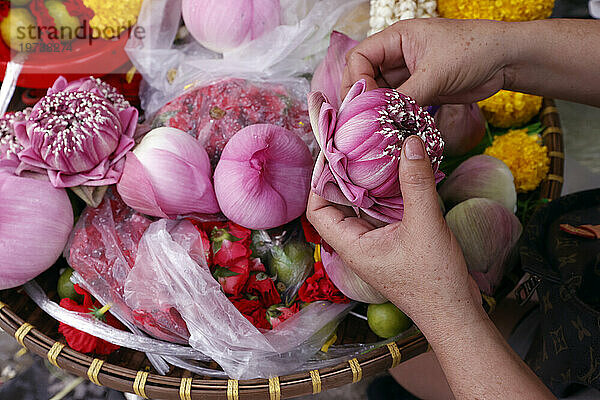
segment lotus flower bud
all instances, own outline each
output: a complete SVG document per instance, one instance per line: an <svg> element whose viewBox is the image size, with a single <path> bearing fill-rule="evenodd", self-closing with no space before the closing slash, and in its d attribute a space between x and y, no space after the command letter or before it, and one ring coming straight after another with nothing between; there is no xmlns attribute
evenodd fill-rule
<svg viewBox="0 0 600 400"><path fill-rule="evenodd" d="M73 212L66 190L53 187L45 178L14 175L15 163L8 164L5 160L0 162L0 231L0 250L3 256L0 262L0 290L16 287L32 279L53 265L61 254L66 244L73 225Z"/></svg>
<svg viewBox="0 0 600 400"><path fill-rule="evenodd" d="M345 54L360 43L339 32L333 31L330 37L330 42L326 56L316 69L315 69L311 83L311 90L322 92L334 109L338 109L341 102L340 90L343 73L346 63Z"/></svg>
<svg viewBox="0 0 600 400"><path fill-rule="evenodd" d="M89 90L59 91L52 90L36 104L27 120L15 124L15 135L24 149L17 154L21 162L17 172L26 170L43 171L47 173L52 184L59 188L79 186L100 186L113 184L117 182L121 174L125 155L134 145L133 135L136 128L138 113L134 107L117 110L111 101L96 87Z"/></svg>
<svg viewBox="0 0 600 400"><path fill-rule="evenodd" d="M485 120L477 104L443 104L434 115L436 125L444 139L444 154L450 157L459 156L467 153L480 143L484 136L486 131Z"/></svg>
<svg viewBox="0 0 600 400"><path fill-rule="evenodd" d="M461 202L471 198L487 198L498 202L503 205L512 213L516 210L517 197L512 173L506 164L497 158L486 155L476 155L468 159L459 165L449 176L439 189L439 193L443 200L447 208L451 208Z"/></svg>
<svg viewBox="0 0 600 400"><path fill-rule="evenodd" d="M366 92L364 79L353 85L338 111L330 104L321 92L311 92L308 99L311 124L321 150L312 176L312 188L317 194L334 203L353 206L358 213L359 209L368 215L383 222L393 222L403 219L403 204L398 175L401 150L405 139L412 135L418 135L424 142L438 183L444 176L438 169L441 162L444 142L429 113L417 105L414 100L391 89L378 89Z"/></svg>
<svg viewBox="0 0 600 400"><path fill-rule="evenodd" d="M310 186L310 177L313 161L311 154L307 146L298 136L282 127L266 124L258 124L245 127L232 137L225 147L215 170L214 177L215 191L220 208L227 218L238 224L251 229L270 229L284 224L300 216L305 212Z"/></svg>
<svg viewBox="0 0 600 400"><path fill-rule="evenodd" d="M256 39L280 25L281 9L279 0L182 0L182 14L186 27L194 38L206 48L221 53L236 48L247 42Z"/></svg>
<svg viewBox="0 0 600 400"><path fill-rule="evenodd" d="M333 283L344 295L353 300L373 304L379 304L387 302L387 299L378 292L371 286L362 280L356 273L346 266L340 257L334 250L325 248L328 246L321 247L321 255L323 266L329 277Z"/></svg>
<svg viewBox="0 0 600 400"><path fill-rule="evenodd" d="M450 210L446 216L446 222L454 234L462 249L468 267L473 277L483 292L489 295L493 295L495 289L500 282L509 263L509 257L522 232L522 226L518 218L503 205L493 200L481 198L472 198L461 203Z"/></svg>
<svg viewBox="0 0 600 400"><path fill-rule="evenodd" d="M150 131L126 158L123 174L117 186L117 191L127 205L139 212L156 217L174 218L180 215L199 214L213 214L219 211L211 181L210 161L206 152L199 142L185 132L175 128L162 127Z"/></svg>

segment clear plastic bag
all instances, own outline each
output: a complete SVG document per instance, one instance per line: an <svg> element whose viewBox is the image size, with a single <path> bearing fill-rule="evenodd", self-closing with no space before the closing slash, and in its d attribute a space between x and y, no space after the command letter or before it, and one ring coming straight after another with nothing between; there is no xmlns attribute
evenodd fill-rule
<svg viewBox="0 0 600 400"><path fill-rule="evenodd" d="M143 30L144 35L132 35L126 46L126 50L132 62L144 78L144 86L140 95L143 107L148 115L154 114L160 107L181 94L190 83L205 84L223 77L233 77L251 79L276 79L297 78L312 72L326 51L330 34L338 20L365 0L281 0L282 24L257 39L223 54L213 52L203 47L190 36L174 42L180 27L181 0L155 0L144 2L136 26Z"/></svg>
<svg viewBox="0 0 600 400"><path fill-rule="evenodd" d="M144 232L152 221L128 207L110 189L98 208L87 207L80 216L65 249L64 255L70 265L85 281L87 286L113 306L122 317L132 322L139 328L157 338L178 343L186 343L189 336L184 322L173 307L156 301L153 306L142 309L130 309L123 300L124 283L135 263L138 244Z"/></svg>
<svg viewBox="0 0 600 400"><path fill-rule="evenodd" d="M224 78L189 88L183 93L159 109L152 120L152 128L167 126L181 129L196 138L206 148L214 168L227 141L242 128L253 124L266 123L281 126L297 134L316 155L317 148L310 124L306 102L306 94L308 90L308 83L304 80L289 79L269 82L234 78Z"/></svg>
<svg viewBox="0 0 600 400"><path fill-rule="evenodd" d="M171 221L161 220L150 225L140 241L134 270L140 268L148 278L160 283L159 297L166 295L175 303L175 307L186 323L190 334L189 343L193 348L215 360L231 378L248 379L284 374L299 370L305 362L314 356L334 331L338 323L354 305L319 302L312 303L270 331L262 332L251 324L235 307L221 290L219 283L214 279L204 258L190 256L189 251L175 232L184 231L192 235L183 242L201 244L201 240L193 239L193 231L184 225L192 226L189 221L178 222L179 227L174 228ZM125 283L125 297L128 302L135 302L138 290L143 290L141 282L129 281Z"/></svg>

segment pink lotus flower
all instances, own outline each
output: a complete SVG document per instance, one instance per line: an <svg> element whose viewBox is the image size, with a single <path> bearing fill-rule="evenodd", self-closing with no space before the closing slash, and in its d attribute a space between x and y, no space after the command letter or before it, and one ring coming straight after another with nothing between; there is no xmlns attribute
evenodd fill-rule
<svg viewBox="0 0 600 400"><path fill-rule="evenodd" d="M34 106L30 116L24 121L15 124L15 135L24 149L18 153L20 163L17 173L27 170L42 172L46 171L53 186L60 188L80 186L100 186L113 184L118 181L122 171L125 155L134 145L133 135L136 127L138 113L134 106L119 110L112 100L105 97L100 89L91 85L83 85L77 90L57 90L62 84L57 82L47 95Z"/></svg>
<svg viewBox="0 0 600 400"><path fill-rule="evenodd" d="M358 215L359 210L374 218L389 223L401 220L403 215L403 204L398 175L400 155L404 140L412 135L418 135L424 142L438 183L443 177L443 173L438 170L442 157L444 142L431 116L412 99L392 89L377 89L366 92L364 79L354 84L337 111L321 92L310 92L308 99L311 124L321 150L313 172L312 183L313 191L331 202L354 207Z"/></svg>

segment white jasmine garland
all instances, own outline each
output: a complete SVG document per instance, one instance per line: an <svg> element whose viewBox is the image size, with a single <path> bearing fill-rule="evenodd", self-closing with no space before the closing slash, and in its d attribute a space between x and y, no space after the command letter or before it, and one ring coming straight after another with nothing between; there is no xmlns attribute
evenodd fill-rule
<svg viewBox="0 0 600 400"><path fill-rule="evenodd" d="M371 0L370 19L370 28L369 35L372 35L401 20L416 18L428 18L437 16L437 0Z"/></svg>

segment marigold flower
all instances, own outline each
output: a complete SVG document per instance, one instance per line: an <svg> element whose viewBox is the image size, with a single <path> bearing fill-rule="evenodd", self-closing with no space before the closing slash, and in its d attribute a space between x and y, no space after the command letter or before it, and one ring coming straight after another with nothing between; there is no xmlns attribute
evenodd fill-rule
<svg viewBox="0 0 600 400"><path fill-rule="evenodd" d="M542 97L516 92L502 90L494 95L478 103L486 119L491 125L502 128L512 128L521 126L530 121L540 110L542 103Z"/></svg>
<svg viewBox="0 0 600 400"><path fill-rule="evenodd" d="M441 17L457 19L487 19L507 21L525 21L543 19L548 18L551 14L554 7L554 0L481 0L477 1L467 0L438 0L438 11Z"/></svg>
<svg viewBox="0 0 600 400"><path fill-rule="evenodd" d="M527 192L536 189L547 174L549 170L550 158L549 160L547 147L541 144L538 135L529 135L527 129L520 129L516 130L511 130L504 135L495 137L492 145L485 150L485 154L495 157L503 161L511 170L517 192Z"/></svg>
<svg viewBox="0 0 600 400"><path fill-rule="evenodd" d="M94 11L94 17L89 21L90 27L96 31L102 38L109 39L118 35L124 30L135 24L141 8L142 0L83 0L84 5Z"/></svg>

